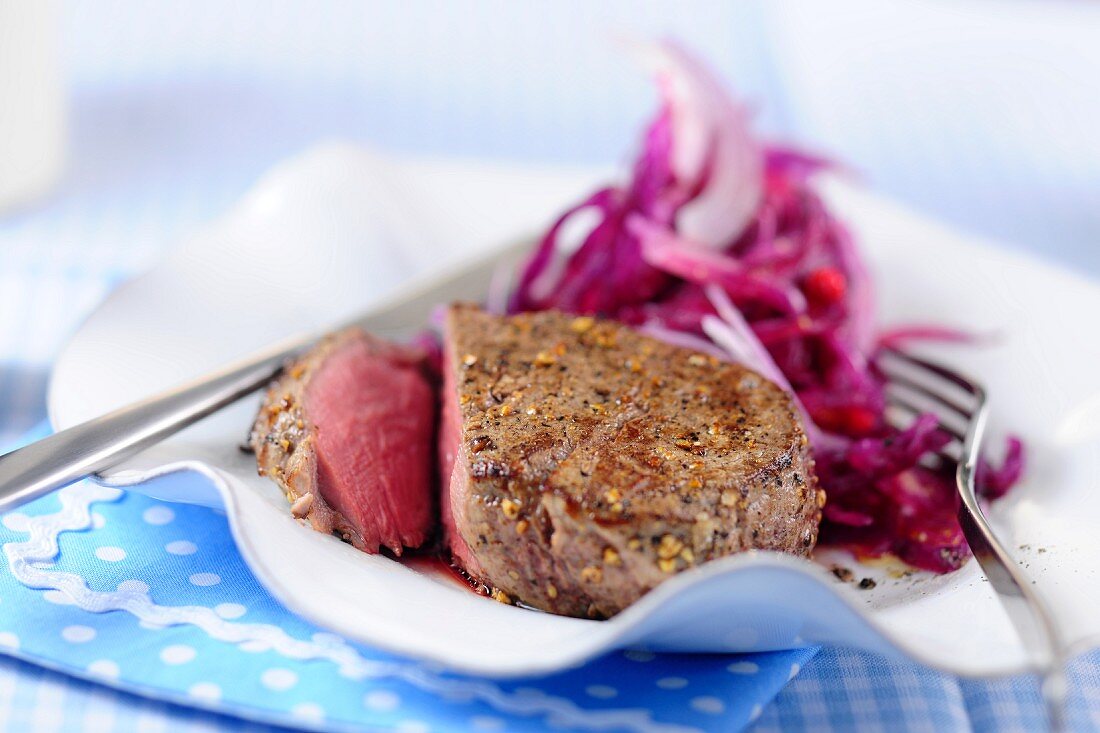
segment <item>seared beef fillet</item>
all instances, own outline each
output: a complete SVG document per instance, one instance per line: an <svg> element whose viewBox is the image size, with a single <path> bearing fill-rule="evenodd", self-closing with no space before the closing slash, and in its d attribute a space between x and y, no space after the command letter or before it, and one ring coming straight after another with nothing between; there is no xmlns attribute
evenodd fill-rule
<svg viewBox="0 0 1100 733"><path fill-rule="evenodd" d="M445 328L444 388L440 450L443 527L454 559L474 577L495 589L495 595L559 614L598 617L616 614L672 574L711 559L754 548L809 555L816 541L824 495L817 487L807 441L790 397L777 386L744 367L645 337L619 324L547 311L500 318L466 305L450 309Z"/></svg>
<svg viewBox="0 0 1100 733"><path fill-rule="evenodd" d="M260 474L270 476L285 491L294 515L306 519L317 531L337 533L359 549L374 553L383 545L399 555L404 547L417 547L431 535L435 508L432 465L436 397L422 353L376 339L355 328L332 335L287 367L269 389L250 435Z"/></svg>

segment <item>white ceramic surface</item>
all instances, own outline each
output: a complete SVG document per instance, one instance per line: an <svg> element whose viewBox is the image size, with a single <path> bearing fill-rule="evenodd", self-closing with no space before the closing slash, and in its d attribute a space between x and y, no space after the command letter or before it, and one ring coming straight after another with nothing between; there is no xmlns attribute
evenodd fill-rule
<svg viewBox="0 0 1100 733"><path fill-rule="evenodd" d="M505 606L474 595L443 578L366 554L294 523L276 486L256 476L252 457L238 451L259 400L253 397L209 419L111 472L104 480L170 499L225 507L239 548L262 582L291 609L350 638L467 671L501 676L553 671L623 646L686 651L756 651L832 642L909 657L961 674L1000 674L1021 671L1029 664L1003 612L973 561L952 575L892 577L889 568L856 566L850 558L821 552L816 563L760 552L718 561L676 577L612 620L599 622L565 618ZM511 168L459 161L394 161L349 145L320 146L276 168L232 211L147 274L118 289L76 334L54 367L49 407L54 427L63 428L198 374L293 331L325 325L398 291L413 274L426 274L545 226L558 211L603 178L602 172ZM944 323L998 335L995 346L929 348L928 352L981 377L991 390L996 426L1023 434L1032 454L1026 481L991 511L992 520L1052 602L1069 639L1079 646L1100 639L1100 582L1096 568L1100 495L1094 484L1100 469L1100 348L1089 316L1100 312L1100 287L1061 270L959 235L838 181L825 181L827 197L856 232L876 274L884 324L911 321ZM863 592L836 580L826 567L836 559L879 582ZM142 481L181 470L202 472L210 481Z"/></svg>

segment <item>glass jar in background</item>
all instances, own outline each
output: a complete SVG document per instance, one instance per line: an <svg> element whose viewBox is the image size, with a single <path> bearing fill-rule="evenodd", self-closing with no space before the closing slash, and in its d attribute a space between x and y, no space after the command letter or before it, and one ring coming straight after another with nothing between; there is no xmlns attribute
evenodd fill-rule
<svg viewBox="0 0 1100 733"><path fill-rule="evenodd" d="M56 182L63 167L66 134L64 117L65 110L60 65L58 6L56 0L0 0L0 214L31 202L48 192Z"/></svg>

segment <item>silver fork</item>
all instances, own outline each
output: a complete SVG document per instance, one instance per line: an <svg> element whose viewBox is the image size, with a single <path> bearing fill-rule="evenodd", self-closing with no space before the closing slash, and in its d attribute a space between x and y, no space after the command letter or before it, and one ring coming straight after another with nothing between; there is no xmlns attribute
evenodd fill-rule
<svg viewBox="0 0 1100 733"><path fill-rule="evenodd" d="M903 418L921 413L932 413L939 419L940 427L955 438L940 455L941 459L955 464L957 489L961 500L958 518L968 544L1001 603L1040 675L1043 697L1051 730L1062 730L1065 699L1067 690L1065 674L1065 644L1048 607L1027 576L998 539L988 522L976 495L975 478L988 415L986 391L979 383L939 364L893 349L885 349L875 363L887 380L887 400L893 414L902 416L892 420L899 427L904 427Z"/></svg>

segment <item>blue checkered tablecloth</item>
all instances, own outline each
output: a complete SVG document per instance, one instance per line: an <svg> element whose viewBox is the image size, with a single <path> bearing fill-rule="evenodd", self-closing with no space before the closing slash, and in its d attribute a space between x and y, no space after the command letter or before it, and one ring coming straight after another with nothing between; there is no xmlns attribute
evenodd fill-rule
<svg viewBox="0 0 1100 733"><path fill-rule="evenodd" d="M605 43L607 32L674 33L706 54L760 104L760 123L767 132L814 143L852 163L880 189L947 220L1100 276L1100 210L1092 204L1100 171L1100 136L1094 135L1100 96L1091 80L1100 72L1100 9L1070 3L1039 12L1037 2L999 6L994 19L986 3L972 3L938 25L935 4L896 3L887 11L871 0L838 0L824 13L810 13L797 3L655 3L464 4L461 8L427 0L392 5L333 2L275 6L261 2L164 4L121 0L61 4L71 106L71 150L67 176L48 200L0 218L0 444L9 445L41 423L48 366L67 336L110 289L154 262L168 247L223 211L270 165L321 138L340 136L403 151L599 163L620 159L652 100L649 83ZM763 704L751 730L1032 731L1041 724L1035 680L972 681L844 650L819 651L769 704ZM0 730L269 730L270 726L138 696L8 657L0 657ZM1100 730L1100 654L1091 653L1073 662L1070 720L1075 730ZM14 592L0 597L0 618L34 620ZM502 727L500 717L486 713L465 720L471 729ZM126 510L125 500L102 513ZM19 537L5 527L4 543Z"/></svg>

